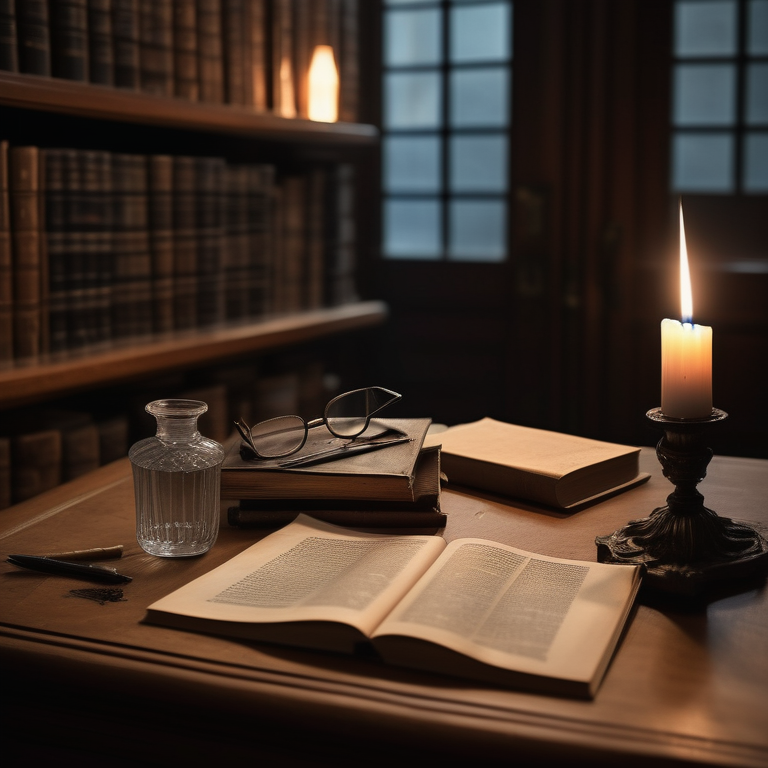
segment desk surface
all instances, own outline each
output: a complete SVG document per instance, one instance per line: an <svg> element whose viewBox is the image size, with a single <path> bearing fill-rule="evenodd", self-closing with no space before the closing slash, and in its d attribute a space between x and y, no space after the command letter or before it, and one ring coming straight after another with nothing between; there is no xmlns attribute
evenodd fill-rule
<svg viewBox="0 0 768 768"><path fill-rule="evenodd" d="M411 762L422 756L524 763L550 759L624 765L658 763L768 766L768 596L764 583L741 585L696 605L643 593L595 700L588 702L529 694L383 666L373 661L245 643L141 624L145 609L153 601L233 556L264 534L222 527L219 539L209 554L195 559L167 560L147 556L136 544L131 468L125 459L0 514L0 670L5 724L2 744L44 757L71 753L88 765L87 753L115 762L179 757L184 744L197 756L279 758L281 765ZM672 488L663 475L652 449L642 449L641 468L653 474L648 484L571 515L457 489L444 491L443 508L450 515L445 537L480 536L551 556L595 560L595 536L608 533L662 505ZM126 547L119 569L134 578L124 589L126 601L103 604L69 596L69 590L89 585L61 577L21 571L5 563L6 555L116 545ZM768 524L768 461L715 457L700 488L709 507L726 517ZM13 736L31 716L35 718L34 738Z"/></svg>

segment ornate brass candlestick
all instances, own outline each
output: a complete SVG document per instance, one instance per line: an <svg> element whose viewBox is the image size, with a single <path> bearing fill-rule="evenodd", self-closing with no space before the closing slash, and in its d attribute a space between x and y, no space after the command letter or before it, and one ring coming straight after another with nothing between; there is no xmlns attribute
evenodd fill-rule
<svg viewBox="0 0 768 768"><path fill-rule="evenodd" d="M626 526L609 535L596 537L597 559L601 562L644 564L648 570L644 582L651 587L682 594L697 594L711 585L734 579L757 575L768 571L768 542L758 531L749 525L721 517L703 505L704 498L695 487L704 477L713 452L706 444L705 436L708 429L727 418L727 413L714 408L709 417L697 419L678 419L666 417L658 407L645 414L649 419L663 428L664 434L657 445L656 452L666 477L676 486L674 492L668 496L666 506L657 508L646 518L629 522Z"/></svg>

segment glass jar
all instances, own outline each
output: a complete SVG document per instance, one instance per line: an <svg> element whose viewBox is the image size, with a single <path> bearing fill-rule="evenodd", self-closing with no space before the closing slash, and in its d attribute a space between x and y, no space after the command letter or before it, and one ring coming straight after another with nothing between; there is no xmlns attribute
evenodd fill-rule
<svg viewBox="0 0 768 768"><path fill-rule="evenodd" d="M208 410L207 404L197 400L168 399L150 402L145 409L157 419L157 434L133 444L129 452L134 480L138 543L149 554L162 557L182 557L198 555L208 551L217 538L220 520L220 473L225 451L218 442L202 437L197 427L197 418Z"/></svg>

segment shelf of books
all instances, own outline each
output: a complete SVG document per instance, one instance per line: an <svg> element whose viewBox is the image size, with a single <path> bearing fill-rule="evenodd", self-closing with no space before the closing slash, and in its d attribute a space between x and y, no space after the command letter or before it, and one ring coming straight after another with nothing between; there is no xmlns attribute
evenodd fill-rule
<svg viewBox="0 0 768 768"><path fill-rule="evenodd" d="M0 408L36 401L85 387L92 388L143 376L207 364L245 354L262 352L379 324L387 317L386 305L377 301L368 301L266 319L258 323L230 326L186 333L172 333L167 336L137 341L101 351L86 351L59 360L46 356L29 363L0 369Z"/></svg>

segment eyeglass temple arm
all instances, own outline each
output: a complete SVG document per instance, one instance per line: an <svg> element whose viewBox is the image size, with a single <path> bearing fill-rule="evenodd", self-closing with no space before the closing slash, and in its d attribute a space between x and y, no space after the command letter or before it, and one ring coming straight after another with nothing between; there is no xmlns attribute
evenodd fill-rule
<svg viewBox="0 0 768 768"><path fill-rule="evenodd" d="M383 403L373 410L368 410L368 402L366 403L367 417L371 417L385 408L398 401L402 398L402 395L391 390L380 387L371 387L366 393L366 400L368 401L372 396L374 391L381 391L391 395L390 399Z"/></svg>

